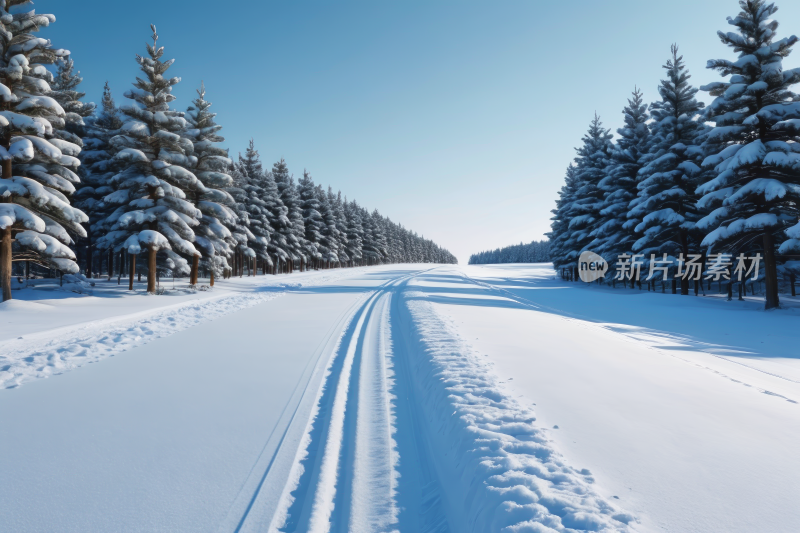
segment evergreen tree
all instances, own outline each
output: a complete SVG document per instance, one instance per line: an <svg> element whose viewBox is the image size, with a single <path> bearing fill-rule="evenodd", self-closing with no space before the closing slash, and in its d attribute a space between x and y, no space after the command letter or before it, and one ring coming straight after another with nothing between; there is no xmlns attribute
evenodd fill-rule
<svg viewBox="0 0 800 533"><path fill-rule="evenodd" d="M293 270L295 262L304 260L306 247L304 234L305 232L300 200L293 178L289 173L286 163L283 159L273 165L272 173L278 189L280 199L287 210L286 217L289 225L281 227L278 231L282 233L285 239L285 250L288 256L289 272Z"/></svg>
<svg viewBox="0 0 800 533"><path fill-rule="evenodd" d="M321 186L317 186L316 193L319 201L320 209L320 213L323 224L321 231L322 238L321 243L322 247L323 259L329 267L336 264L338 257L339 240L335 214L328 195L324 191Z"/></svg>
<svg viewBox="0 0 800 533"><path fill-rule="evenodd" d="M260 198L262 199L268 212L271 235L268 250L269 254L275 258L276 263L286 264L290 256L288 252L288 244L286 238L288 232L291 224L288 218L288 209L283 205L277 185L271 172L265 172L262 176L262 185Z"/></svg>
<svg viewBox="0 0 800 533"><path fill-rule="evenodd" d="M698 198L695 191L702 177L701 165L703 152L700 146L708 129L699 117L704 105L695 98L697 91L689 82L690 75L686 71L677 46L672 44L670 57L664 66L668 76L659 85L660 100L651 106L653 141L646 166L640 171L637 198L631 204L630 218L640 221L634 230L641 236L634 244L633 251L647 256L666 253L676 258L682 253L685 261L691 253L697 253L699 244L695 226L701 215L697 204ZM681 279L681 294L688 295L690 279Z"/></svg>
<svg viewBox="0 0 800 533"><path fill-rule="evenodd" d="M241 171L241 165L231 164L228 171L234 184L225 191L230 194L234 201L232 208L237 218L230 230L234 241L233 260L234 267L229 271L234 274L241 274L244 257L252 257L256 252L249 246L256 241L256 236L250 231L250 215L248 209L252 204L249 190L251 186L249 180Z"/></svg>
<svg viewBox="0 0 800 533"><path fill-rule="evenodd" d="M567 268L569 263L567 257L569 253L567 246L570 236L569 231L570 213L572 204L576 199L577 186L576 173L576 167L571 163L566 170L565 183L561 188L556 203L556 208L551 211L554 215L551 219L551 230L547 235L550 240L550 255L556 270Z"/></svg>
<svg viewBox="0 0 800 533"><path fill-rule="evenodd" d="M625 125L617 130L619 137L612 150L605 176L598 185L604 194L603 203L597 229L591 234L596 238L590 245L592 250L604 256L609 263L614 263L619 254L632 251L634 220L629 220L629 205L638 193L637 184L638 174L643 165L643 160L650 147L651 137L647 123L649 115L640 90L636 88L623 111Z"/></svg>
<svg viewBox="0 0 800 533"><path fill-rule="evenodd" d="M171 109L168 104L176 99L170 92L180 78L164 78L164 74L172 64L174 60L161 61L164 51L163 47L157 47L156 27L151 25L153 45L147 44L148 57L135 56L146 79L138 78L133 88L124 94L132 103L121 106L120 110L127 116L120 133L111 139L113 159L119 170L110 182L118 189L105 197L105 201L119 206L106 220L110 231L98 241L98 245L116 250L123 249L131 256L131 273L135 270L135 258L143 249L147 249L147 291L153 293L156 287L157 252L164 249L166 267L179 273L189 273L190 269L185 257L192 258L201 254L194 246L195 237L194 230L200 223L201 213L186 196L204 195L208 190L189 168L196 164L193 143L182 134L187 125L182 113ZM131 275L130 286L132 290L133 279Z"/></svg>
<svg viewBox="0 0 800 533"><path fill-rule="evenodd" d="M545 263L550 261L550 256L549 252L550 244L547 240L541 241L533 241L527 244L522 243L490 251L486 251L471 255L468 264L491 264L514 263Z"/></svg>
<svg viewBox="0 0 800 533"><path fill-rule="evenodd" d="M599 185L605 174L612 148L610 131L603 128L599 118L596 114L586 135L582 138L583 144L577 151L575 177L576 181L574 199L569 205L569 221L567 235L563 250L565 254L562 260L571 265L576 264L578 257L582 251L587 250L594 239L592 233L598 226L604 204L604 192Z"/></svg>
<svg viewBox="0 0 800 533"><path fill-rule="evenodd" d="M306 250L305 251L311 262L318 267L318 262L322 260L326 256L328 251L322 242L323 239L322 232L324 224L319 210L320 204L315 185L309 173L304 170L303 176L298 183L298 190L304 225L304 233Z"/></svg>
<svg viewBox="0 0 800 533"><path fill-rule="evenodd" d="M347 221L347 254L350 259L352 266L359 266L363 257L363 242L364 230L360 206L354 201L348 203L345 198L344 206L344 210Z"/></svg>
<svg viewBox="0 0 800 533"><path fill-rule="evenodd" d="M751 252L760 249L763 253L766 284L766 309L779 306L776 249L776 239L783 238L784 232L797 217L797 207L800 200L800 173L795 165L800 151L794 137L800 117L800 101L788 87L800 81L800 69L783 70L782 62L797 41L795 36L775 40L778 22L771 17L777 10L774 4L759 0L740 0L741 13L727 22L737 28L737 32L718 32L720 40L739 54L737 61L711 60L707 65L730 80L712 83L700 88L717 98L708 106L707 119L715 123L704 144L707 154L702 166L715 169L716 177L698 188L702 205L716 208L696 225L709 233L701 243L712 252Z"/></svg>
<svg viewBox="0 0 800 533"><path fill-rule="evenodd" d="M114 174L109 142L112 137L117 135L122 123L119 111L112 97L110 88L107 81L104 86L100 112L86 120L83 139L84 147L80 155L82 173L81 184L75 194L75 205L86 213L89 218L86 238L83 247L86 252L85 269L88 277L92 277L95 240L105 233L104 222L117 206L104 201L105 196L113 192L110 182Z"/></svg>
<svg viewBox="0 0 800 533"><path fill-rule="evenodd" d="M192 190L189 198L201 212L200 223L194 230L196 247L201 251L205 265L210 273L210 284L214 286L214 275L223 275L229 268L227 259L232 253L237 242L229 228L235 227L238 218L232 210L236 205L234 198L224 190L233 185L233 178L226 173L232 162L228 156L227 150L215 145L225 140L218 133L221 128L214 120L216 114L209 111L211 103L205 99L205 89L202 83L197 96L185 115L188 126L183 134L192 141L195 161L191 168L204 187ZM196 286L200 257L195 254L190 276L190 284Z"/></svg>
<svg viewBox="0 0 800 533"><path fill-rule="evenodd" d="M338 255L337 260L341 266L348 266L350 261L348 253L348 241L347 237L348 231L348 227L344 204L340 190L335 196L329 186L328 195L334 214L338 241Z"/></svg>
<svg viewBox="0 0 800 533"><path fill-rule="evenodd" d="M0 120L2 130L0 196L0 281L3 301L11 299L12 253L20 260L35 261L68 273L78 273L75 255L69 246L72 242L69 232L79 237L87 236L82 225L89 218L80 210L70 205L69 198L80 181L77 173L81 148L78 144L60 138L57 132L66 126L66 112L53 97L49 96L55 78L44 66L68 57L69 51L52 48L50 41L35 37L33 33L55 21L55 16L19 10L13 15L3 8L0 12L0 43L3 59L3 76L0 82L0 100L3 104Z"/></svg>
<svg viewBox="0 0 800 533"><path fill-rule="evenodd" d="M84 119L91 116L97 107L94 103L82 102L81 99L85 97L85 93L76 90L83 80L79 72L74 70L74 63L70 56L57 60L57 72L51 87L52 91L50 95L61 105L65 112L65 128L60 132L59 137L82 147L83 128L85 124Z"/></svg>
<svg viewBox="0 0 800 533"><path fill-rule="evenodd" d="M384 220L376 208L370 216L372 222L370 227L372 234L371 244L375 257L376 264L381 264L386 261L387 255L388 242L384 225Z"/></svg>
<svg viewBox="0 0 800 533"><path fill-rule="evenodd" d="M258 151L254 148L254 140L251 138L244 157L239 152L238 161L238 166L240 171L244 178L244 184L248 184L251 180L259 178L264 172Z"/></svg>

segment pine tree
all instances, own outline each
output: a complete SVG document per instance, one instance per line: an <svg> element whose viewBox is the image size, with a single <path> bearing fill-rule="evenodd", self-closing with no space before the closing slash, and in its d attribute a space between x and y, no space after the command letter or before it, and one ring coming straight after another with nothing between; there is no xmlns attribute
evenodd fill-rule
<svg viewBox="0 0 800 533"><path fill-rule="evenodd" d="M370 216L372 224L370 228L372 233L372 237L371 241L372 249L375 255L375 264L381 264L386 261L387 255L388 242L383 218L376 208Z"/></svg>
<svg viewBox="0 0 800 533"><path fill-rule="evenodd" d="M363 240L364 232L360 206L354 201L348 203L345 198L344 206L344 210L347 221L347 253L352 266L360 266L363 255Z"/></svg>
<svg viewBox="0 0 800 533"><path fill-rule="evenodd" d="M571 163L566 170L565 183L559 191L559 196L556 202L556 208L551 211L554 215L551 219L551 230L547 235L551 243L551 257L556 270L562 270L569 266L567 243L569 242L569 226L572 203L576 200L577 185L576 174L576 167Z"/></svg>
<svg viewBox="0 0 800 533"><path fill-rule="evenodd" d="M563 245L565 254L562 259L570 265L575 265L581 252L587 249L594 240L592 233L598 226L601 217L600 213L603 208L604 192L599 186L600 182L605 176L612 147L610 130L602 128L602 123L596 114L587 133L582 139L583 144L577 151L575 177L576 181L574 199L570 204L568 215L569 221L566 240Z"/></svg>
<svg viewBox="0 0 800 533"><path fill-rule="evenodd" d="M206 186L188 169L196 164L193 143L182 134L187 125L182 112L171 110L168 104L176 99L171 88L181 80L176 77L167 79L163 76L174 60L160 61L165 49L157 47L158 34L151 24L153 45L147 44L148 57L135 56L146 79L138 78L133 88L123 95L134 102L121 106L120 110L128 117L119 134L111 139L113 159L119 170L111 181L117 190L105 197L105 201L120 206L106 219L110 231L97 242L107 249L124 249L131 257L131 275L134 271L136 258L143 248L147 250L147 292L156 292L157 251L164 250L166 267L179 273L189 273L190 269L185 257L192 258L200 253L194 246L195 237L194 230L200 223L202 213L187 197L207 193ZM128 288L133 289L133 274Z"/></svg>
<svg viewBox="0 0 800 533"><path fill-rule="evenodd" d="M61 105L65 112L65 127L60 134L60 138L82 146L81 138L85 124L83 119L92 116L97 106L93 103L80 101L86 94L77 90L83 79L78 72L74 70L74 63L70 56L57 60L57 72L51 87L52 91L50 95Z"/></svg>
<svg viewBox="0 0 800 533"><path fill-rule="evenodd" d="M631 204L630 218L640 221L634 230L641 236L634 244L632 251L646 255L667 253L675 258L682 254L685 261L691 253L699 252L699 241L695 225L701 216L695 191L703 175L700 166L703 158L702 141L708 129L699 117L704 105L695 98L697 91L689 82L690 76L683 65L683 57L678 55L678 45L671 45L671 57L663 67L668 77L660 82L659 89L661 100L651 106L653 141L646 166L640 171L637 198ZM681 279L681 294L688 295L690 279Z"/></svg>
<svg viewBox="0 0 800 533"><path fill-rule="evenodd" d="M233 185L225 190L234 200L233 210L237 218L230 229L234 242L233 265L228 272L234 275L242 272L241 266L244 258L256 254L249 245L256 241L256 236L250 231L250 216L247 207L252 205L249 190L252 186L247 178L241 171L241 165L231 164L228 171L233 181Z"/></svg>
<svg viewBox="0 0 800 533"><path fill-rule="evenodd" d="M328 195L334 214L338 241L338 255L337 260L341 266L348 266L350 261L348 253L348 242L347 237L348 229L347 218L345 214L344 202L340 191L334 196L331 188L329 186Z"/></svg>
<svg viewBox="0 0 800 533"><path fill-rule="evenodd" d="M92 278L94 241L105 232L103 223L116 207L104 201L105 196L113 192L110 182L114 174L109 141L117 134L122 124L122 119L111 94L107 81L104 86L101 108L98 114L87 119L85 127L84 148L80 155L83 170L82 183L75 195L75 205L86 213L89 219L85 248L86 252L85 268L88 276Z"/></svg>
<svg viewBox="0 0 800 533"><path fill-rule="evenodd" d="M263 200L268 211L271 236L268 251L270 255L275 257L275 262L286 264L290 256L287 251L288 245L285 236L291 224L288 218L288 209L283 205L277 185L271 172L264 172L260 198Z"/></svg>
<svg viewBox="0 0 800 533"><path fill-rule="evenodd" d="M243 201L248 215L249 229L254 238L248 244L255 254L256 259L261 259L265 272L274 265L270 253L270 245L275 231L272 226L271 202L270 198L274 193L268 191L275 188L269 173L264 171L258 151L254 148L254 142L251 138L243 158L240 153L237 167L239 173L242 177L243 187L247 194Z"/></svg>
<svg viewBox="0 0 800 533"><path fill-rule="evenodd" d="M189 198L202 214L199 225L194 229L196 246L202 253L204 262L210 273L210 285L214 286L214 275L223 275L229 268L227 259L232 253L237 242L229 228L235 227L238 219L233 210L236 205L234 198L223 189L233 186L233 179L226 173L232 162L228 156L227 150L215 145L225 140L218 133L221 128L214 120L216 114L209 111L211 103L205 99L205 89L202 81L197 97L186 112L187 128L182 134L191 140L196 161L190 168L205 187L191 191ZM190 283L193 287L197 282L200 256L195 255L190 275Z"/></svg>
<svg viewBox="0 0 800 533"><path fill-rule="evenodd" d="M629 220L629 205L638 193L637 184L638 174L643 165L644 156L649 152L651 137L647 123L649 115L640 90L636 87L623 112L625 125L617 130L619 137L614 146L609 159L605 177L597 185L603 192L603 203L597 229L591 234L596 238L590 245L592 250L602 255L610 263L615 262L618 255L625 252L630 252L634 241L634 220Z"/></svg>
<svg viewBox="0 0 800 533"><path fill-rule="evenodd" d="M311 262L318 268L318 262L322 260L327 255L328 251L324 244L322 243L323 237L322 233L324 224L320 211L320 202L317 193L316 187L309 173L305 169L302 177L298 183L298 190L301 210L304 224L305 252Z"/></svg>
<svg viewBox="0 0 800 533"><path fill-rule="evenodd" d="M0 84L0 99L3 109L0 113L0 126L3 130L0 158L2 173L0 180L0 281L3 301L11 299L12 254L16 252L19 259L36 261L68 273L78 273L75 255L68 245L73 242L68 232L80 237L87 236L82 225L89 218L80 210L70 205L69 198L80 181L77 173L81 148L78 144L59 138L57 132L65 127L66 112L49 94L55 78L44 66L67 57L70 52L52 48L49 40L33 37L33 33L55 21L54 15L37 14L32 10L11 15L5 8L0 11L0 44L4 57L3 77Z"/></svg>
<svg viewBox="0 0 800 533"><path fill-rule="evenodd" d="M782 62L797 41L795 36L774 41L778 22L771 17L778 10L775 6L762 0L740 0L741 13L727 22L737 28L737 32L718 32L720 40L739 54L737 61L710 60L707 67L731 78L727 81L712 83L700 88L717 98L708 106L707 118L717 126L709 133L704 146L708 155L702 164L706 168L713 168L718 176L698 188L702 205L717 208L697 223L698 228L710 232L701 243L712 252L751 252L760 248L763 252L766 287L765 308L770 309L779 306L777 275L776 239L781 239L791 222L797 220L797 207L800 200L800 173L795 167L800 151L794 137L800 117L800 101L788 87L800 81L800 69L782 70Z"/></svg>
<svg viewBox="0 0 800 533"><path fill-rule="evenodd" d="M321 243L323 250L323 259L326 263L328 267L335 265L338 259L339 240L335 214L328 195L321 186L317 186L316 193L319 201L320 209L320 213L323 224L321 232L322 238Z"/></svg>
<svg viewBox="0 0 800 533"><path fill-rule="evenodd" d="M245 183L249 183L250 180L256 179L261 176L264 172L258 151L255 148L253 139L251 137L243 158L241 152L238 157L238 163L240 171L245 178Z"/></svg>
<svg viewBox="0 0 800 533"><path fill-rule="evenodd" d="M288 263L289 273L293 270L295 262L304 260L306 247L304 234L305 232L300 201L293 178L289 173L286 163L283 159L273 165L272 173L278 189L280 199L287 210L286 217L289 225L283 227L279 230L285 238L285 250L288 255Z"/></svg>

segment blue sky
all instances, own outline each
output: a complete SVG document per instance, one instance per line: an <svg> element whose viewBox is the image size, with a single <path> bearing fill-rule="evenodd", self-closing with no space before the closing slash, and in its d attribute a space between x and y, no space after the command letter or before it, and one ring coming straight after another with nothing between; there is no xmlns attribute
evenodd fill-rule
<svg viewBox="0 0 800 533"><path fill-rule="evenodd" d="M612 131L622 125L621 111L635 85L641 87L648 101L654 100L670 44L677 41L697 86L719 78L705 67L706 59L735 57L716 37L716 30L730 31L725 18L739 12L736 0L598 1L305 2L172 0L126 2L118 0L35 1L37 12L56 14L57 22L40 33L58 47L71 50L89 100L99 101L103 83L108 79L118 104L138 73L134 54L144 54L150 23L156 23L166 57L177 59L168 74L183 78L175 90L177 109L186 109L202 79L233 156L253 137L266 165L283 157L297 178L307 168L313 178L447 247L464 263L471 252L539 238L549 229L549 216L565 171L595 110ZM800 33L800 1L777 1L780 36ZM800 51L785 61L785 67L800 67Z"/></svg>

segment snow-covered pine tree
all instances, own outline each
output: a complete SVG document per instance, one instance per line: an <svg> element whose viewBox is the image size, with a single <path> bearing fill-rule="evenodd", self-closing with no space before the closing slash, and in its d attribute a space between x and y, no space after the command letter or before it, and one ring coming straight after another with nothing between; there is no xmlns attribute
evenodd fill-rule
<svg viewBox="0 0 800 533"><path fill-rule="evenodd" d="M636 87L623 110L624 126L616 131L619 136L614 145L604 177L598 185L603 192L603 204L599 214L598 228L591 234L596 238L590 245L591 249L604 257L610 265L615 263L619 254L632 251L635 222L629 218L629 203L636 198L638 192L637 185L638 174L643 165L644 156L650 151L651 137L647 122L650 118L640 90Z"/></svg>
<svg viewBox="0 0 800 533"><path fill-rule="evenodd" d="M86 94L77 90L83 79L78 72L74 70L74 63L70 56L57 60L57 72L51 87L52 91L50 95L61 105L65 112L65 127L60 135L63 139L81 146L81 136L83 132L84 119L91 116L97 107L94 103L80 101Z"/></svg>
<svg viewBox="0 0 800 533"><path fill-rule="evenodd" d="M75 206L84 211L89 218L85 247L86 255L85 270L88 277L92 277L93 268L94 240L104 233L103 223L117 206L104 202L104 197L115 190L110 186L111 179L115 173L111 162L110 139L117 134L122 124L122 119L113 99L110 88L106 81L104 88L99 113L87 119L83 141L84 147L80 155L82 163L82 182L75 195Z"/></svg>
<svg viewBox="0 0 800 533"><path fill-rule="evenodd" d="M74 253L69 247L72 241L68 231L81 238L87 234L81 224L89 220L81 210L70 205L69 198L79 180L78 174L80 145L59 138L57 131L65 128L66 112L50 94L54 77L45 66L69 55L69 51L52 48L50 40L34 37L33 33L55 21L54 15L17 10L13 16L9 12L11 2L5 1L0 10L0 37L2 78L0 82L0 127L3 133L0 151L2 174L0 181L0 283L3 301L11 299L12 254L16 251L20 259L39 261L68 273L75 273L79 270ZM25 3L13 0L13 5Z"/></svg>
<svg viewBox="0 0 800 533"><path fill-rule="evenodd" d="M328 251L322 242L323 238L322 232L324 224L320 211L320 202L317 194L316 187L309 173L305 169L302 177L298 182L298 189L300 205L304 223L305 251L312 268L319 268L324 255L327 255Z"/></svg>
<svg viewBox="0 0 800 533"><path fill-rule="evenodd" d="M218 133L221 128L214 120L215 114L210 111L211 102L205 99L205 89L203 82L197 91L198 95L186 112L187 128L182 134L193 142L194 155L196 162L191 168L205 188L192 190L188 198L201 211L200 224L194 228L196 248L201 251L204 262L210 273L210 285L214 286L214 275L223 275L229 267L227 259L232 253L237 242L229 228L235 226L238 218L233 211L236 203L233 197L223 189L233 186L233 180L227 172L232 162L226 150L216 145L225 139ZM195 254L190 276L190 284L194 287L197 283L200 256ZM264 247L269 243L267 235Z"/></svg>
<svg viewBox="0 0 800 533"><path fill-rule="evenodd" d="M763 253L766 285L765 309L779 307L776 248L776 239L784 238L784 232L797 218L797 211L800 204L800 173L797 169L800 149L795 136L800 129L800 101L788 88L800 81L800 69L783 70L782 62L797 41L796 36L775 40L778 23L773 17L778 7L762 0L740 0L741 13L727 21L737 28L737 32L718 32L720 40L739 54L737 61L709 60L708 67L731 79L700 87L716 98L708 107L707 119L717 124L708 135L704 145L707 155L702 166L714 169L718 176L698 187L701 205L717 208L697 223L697 227L708 232L701 244L713 252L753 252L760 248Z"/></svg>
<svg viewBox="0 0 800 533"><path fill-rule="evenodd" d="M598 185L605 175L612 147L610 131L603 128L599 117L595 114L588 131L582 139L583 144L577 151L575 176L576 186L575 199L570 203L568 233L564 248L565 253L564 260L569 266L576 266L578 257L582 251L587 250L594 239L592 233L598 226L603 206L604 192Z"/></svg>
<svg viewBox="0 0 800 533"><path fill-rule="evenodd" d="M291 223L288 218L288 209L283 205L278 188L273 176L272 172L264 172L263 175L261 198L264 202L269 213L269 222L271 234L270 243L268 249L270 256L275 258L275 264L272 268L274 274L281 264L286 265L289 257L288 248L288 244L285 236Z"/></svg>
<svg viewBox="0 0 800 533"><path fill-rule="evenodd" d="M84 146L82 138L87 135L85 119L93 115L96 108L96 103L80 101L85 97L85 93L78 90L79 85L84 81L79 72L75 71L72 57L60 58L56 63L57 67L56 72L49 96L53 97L62 107L65 112L65 128L54 130L57 137L80 146L83 152ZM77 237L74 248L77 256L77 261L79 268L83 262L83 255L87 250L86 239ZM79 169L78 173L84 183L85 182L87 171L83 164L83 158L81 158L82 165ZM75 206L81 208L77 203L73 202ZM91 216L88 212L84 211L87 216Z"/></svg>
<svg viewBox="0 0 800 533"><path fill-rule="evenodd" d="M274 232L271 222L272 218L270 196L276 194L268 192L268 189L276 189L269 173L264 171L258 151L254 148L254 140L251 138L244 157L239 154L238 171L241 175L246 176L244 188L247 194L244 200L244 206L248 214L249 229L254 238L248 244L255 254L257 264L260 258L265 272L272 269L273 263L270 253L270 245Z"/></svg>
<svg viewBox="0 0 800 533"><path fill-rule="evenodd" d="M335 214L329 197L321 186L317 186L316 193L319 200L320 212L323 224L321 231L322 238L321 245L323 256L327 268L331 268L337 263L338 259L339 240Z"/></svg>
<svg viewBox="0 0 800 533"><path fill-rule="evenodd" d="M635 229L640 237L633 246L633 251L649 257L651 253L660 256L665 253L677 258L682 253L685 260L689 253L699 253L699 241L696 234L695 224L701 217L695 192L703 173L700 167L703 159L702 142L708 130L700 116L704 104L695 98L697 91L689 82L690 75L685 69L682 56L678 55L678 45L671 45L671 56L663 67L667 73L667 78L662 80L658 88L661 100L651 105L653 141L646 166L640 171L637 198L631 203L630 218L640 221ZM690 279L681 279L681 294L688 295Z"/></svg>
<svg viewBox="0 0 800 533"><path fill-rule="evenodd" d="M379 254L375 237L376 230L374 227L374 220L365 208L359 206L359 213L361 218L363 230L362 247L363 265L368 266L376 264L379 258Z"/></svg>
<svg viewBox="0 0 800 533"><path fill-rule="evenodd" d="M207 188L189 169L197 164L192 141L182 135L187 123L183 113L170 109L169 103L176 100L171 88L181 80L177 77L167 79L163 76L174 60L161 61L165 48L156 46L158 37L155 27L151 24L153 44L147 44L148 57L135 56L146 79L138 78L133 88L123 95L133 101L120 107L121 112L127 116L120 133L111 139L113 159L119 171L111 180L117 190L105 197L105 201L119 206L106 220L110 231L98 241L98 245L116 250L123 249L130 255L130 290L132 288L136 257L143 249L147 250L147 291L153 293L156 289L157 254L160 249L166 252L166 266L175 272L188 274L190 270L187 259L200 254L193 244L195 240L194 228L198 227L203 213L187 199L187 195L204 194Z"/></svg>
<svg viewBox="0 0 800 533"><path fill-rule="evenodd" d="M556 202L556 208L551 211L554 215L551 219L551 230L547 235L551 243L551 257L555 269L561 272L562 277L566 277L566 269L570 266L567 258L569 251L566 246L569 240L569 223L571 219L570 214L572 203L576 200L577 185L575 165L571 164L567 168L564 184L559 191L559 196Z"/></svg>
<svg viewBox="0 0 800 533"><path fill-rule="evenodd" d="M371 215L372 223L371 227L372 231L372 243L373 249L376 255L376 264L381 264L385 262L387 255L388 242L385 227L384 228L385 223L384 219L380 214L376 208Z"/></svg>
<svg viewBox="0 0 800 533"><path fill-rule="evenodd" d="M233 210L237 217L236 222L229 228L235 241L230 274L235 275L241 275L243 258L256 253L249 245L255 241L256 237L250 230L250 221L248 207L251 203L248 190L251 186L248 179L241 171L242 167L238 164L232 164L229 168L228 172L234 184L225 191L230 194L234 200Z"/></svg>
<svg viewBox="0 0 800 533"><path fill-rule="evenodd" d="M348 203L345 197L344 206L344 210L347 221L347 243L346 247L348 256L351 262L351 266L361 266L364 232L360 206L354 201Z"/></svg>
<svg viewBox="0 0 800 533"><path fill-rule="evenodd" d="M264 171L259 152L255 148L254 143L254 139L251 138L247 148L246 147L244 158L239 152L238 161L240 172L249 180L255 179L264 173Z"/></svg>
<svg viewBox="0 0 800 533"><path fill-rule="evenodd" d="M293 270L296 262L303 262L306 258L305 251L306 249L302 211L299 196L292 176L289 172L286 162L282 159L273 165L272 174L278 188L280 198L287 211L286 216L290 225L282 227L279 231L285 236L286 248L288 255L288 270L290 274Z"/></svg>
<svg viewBox="0 0 800 533"><path fill-rule="evenodd" d="M332 190L329 186L328 193L328 198L334 212L338 243L338 253L337 260L341 267L348 266L350 260L347 249L348 244L347 239L347 219L345 215L343 198L340 191L334 196Z"/></svg>

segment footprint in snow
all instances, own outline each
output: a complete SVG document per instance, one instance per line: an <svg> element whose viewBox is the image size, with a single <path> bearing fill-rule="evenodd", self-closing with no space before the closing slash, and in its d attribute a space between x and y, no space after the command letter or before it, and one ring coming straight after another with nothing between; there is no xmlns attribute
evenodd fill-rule
<svg viewBox="0 0 800 533"><path fill-rule="evenodd" d="M558 425L554 425L553 428L554 429L559 429L559 426Z"/></svg>

